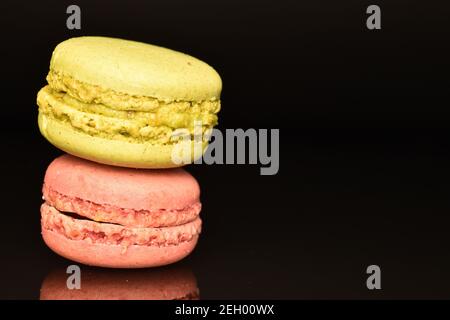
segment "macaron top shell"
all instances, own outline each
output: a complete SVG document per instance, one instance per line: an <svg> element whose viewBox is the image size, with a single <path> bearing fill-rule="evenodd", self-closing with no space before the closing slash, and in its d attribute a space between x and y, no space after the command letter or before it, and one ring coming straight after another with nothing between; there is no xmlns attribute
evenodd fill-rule
<svg viewBox="0 0 450 320"><path fill-rule="evenodd" d="M77 81L97 87L101 91L109 89L119 93L135 96L150 97L167 102L176 101L212 101L219 100L222 85L220 77L216 71L207 64L191 56L158 46L132 41L113 38L91 37L85 37L71 38L59 44L54 50L50 65L50 76L60 77L62 81Z"/></svg>
<svg viewBox="0 0 450 320"><path fill-rule="evenodd" d="M128 168L113 167L92 162L68 155L63 155L52 162L45 173L44 188L50 189L65 196L80 199L98 204L106 204L122 208L128 208L136 210L176 210L199 204L200 189L198 183L189 173L182 169L158 170L143 170Z"/></svg>

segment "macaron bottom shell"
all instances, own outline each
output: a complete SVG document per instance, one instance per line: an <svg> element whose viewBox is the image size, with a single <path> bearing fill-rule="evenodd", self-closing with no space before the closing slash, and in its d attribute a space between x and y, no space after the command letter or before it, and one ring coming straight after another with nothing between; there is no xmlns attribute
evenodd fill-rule
<svg viewBox="0 0 450 320"><path fill-rule="evenodd" d="M110 268L141 268L154 267L166 265L179 261L191 253L196 245L199 236L195 236L192 240L175 245L162 247L133 245L129 246L125 252L122 246L118 245L101 244L93 243L87 240L71 240L54 231L43 229L42 234L44 240L48 247L61 256L66 258L86 265Z"/></svg>
<svg viewBox="0 0 450 320"><path fill-rule="evenodd" d="M48 117L43 113L39 113L38 122L41 134L56 147L68 153L79 157L85 159L104 164L132 168L173 168L182 166L193 162L201 157L206 149L208 141L195 142L192 140L182 140L176 143L170 144L134 143L94 136L76 130L69 124L52 119Z"/></svg>
<svg viewBox="0 0 450 320"><path fill-rule="evenodd" d="M114 224L97 222L87 219L78 219L66 215L45 203L41 207L41 217L42 235L45 242L54 252L66 258L87 265L112 268L140 268L161 266L173 263L182 259L191 253L196 245L200 231L201 222L199 218L190 223L178 226L157 228L131 228Z"/></svg>

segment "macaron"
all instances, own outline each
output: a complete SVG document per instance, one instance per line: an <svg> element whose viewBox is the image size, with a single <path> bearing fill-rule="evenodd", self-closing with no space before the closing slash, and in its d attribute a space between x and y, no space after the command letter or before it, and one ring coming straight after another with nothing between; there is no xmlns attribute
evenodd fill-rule
<svg viewBox="0 0 450 320"><path fill-rule="evenodd" d="M201 221L199 214L201 209L199 184L189 173L180 168L160 170L149 170L117 167L100 164L68 155L63 155L52 162L46 170L43 187L43 197L45 201L41 206L41 228L44 241L56 253L71 260L88 265L115 268L138 268L159 266L173 263L187 256L195 248L201 229Z"/></svg>
<svg viewBox="0 0 450 320"><path fill-rule="evenodd" d="M101 163L134 168L166 168L182 166L199 158L206 147L213 126L217 124L220 107L221 79L217 72L207 64L191 56L158 46L133 41L103 37L77 37L62 42L54 48L47 77L48 84L39 91L37 98L39 109L38 121L40 130L44 137L54 145L70 154Z"/></svg>
<svg viewBox="0 0 450 320"><path fill-rule="evenodd" d="M81 268L80 281L81 288L75 290L67 288L67 281L70 274L66 274L66 268L60 268L52 270L45 278L41 285L40 294L40 300L199 300L199 291L196 278L192 271L182 266L174 265L173 266L151 269L126 270L118 269Z"/></svg>

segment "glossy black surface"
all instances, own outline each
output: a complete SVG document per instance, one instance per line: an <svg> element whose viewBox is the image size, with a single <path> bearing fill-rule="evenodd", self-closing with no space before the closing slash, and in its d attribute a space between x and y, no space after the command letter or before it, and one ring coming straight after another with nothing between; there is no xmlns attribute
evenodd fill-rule
<svg viewBox="0 0 450 320"><path fill-rule="evenodd" d="M115 36L159 44L192 54L212 64L222 76L224 84L223 101L219 128L280 128L280 172L274 176L260 176L258 165L189 166L188 170L199 180L202 191L204 228L196 251L180 264L195 273L202 299L225 298L237 299L412 298L450 298L450 240L450 150L448 57L449 5L401 1L382 5L382 31L370 32L365 29L365 9L370 2L298 1L225 1L221 4L201 0L182 4L175 1L146 4L133 0L122 4L80 2L83 18L81 33L65 29L65 9L71 2L52 3L2 3L2 29L7 32L2 40L9 44L3 50L7 64L3 69L2 144L1 168L2 230L0 234L0 298L38 299L42 281L52 270L64 268L71 263L48 250L40 238L39 207L42 201L40 188L46 167L60 152L41 137L37 128L35 97L45 78L52 49L60 40L81 34ZM366 290L366 266L378 264L382 272L382 291Z"/></svg>

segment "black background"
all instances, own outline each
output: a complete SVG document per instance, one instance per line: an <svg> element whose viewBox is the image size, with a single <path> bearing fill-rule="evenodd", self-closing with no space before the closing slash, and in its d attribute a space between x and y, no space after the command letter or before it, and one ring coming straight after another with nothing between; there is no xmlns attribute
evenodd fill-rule
<svg viewBox="0 0 450 320"><path fill-rule="evenodd" d="M64 269L70 262L52 253L41 240L39 207L42 201L40 188L46 167L61 152L49 144L38 132L36 93L44 85L51 53L56 44L70 37L82 35L104 35L157 44L187 53L206 61L218 71L224 82L219 128L280 128L280 172L274 176L260 176L257 165L188 166L188 170L198 179L202 189L204 227L200 243L192 255L179 264L195 272L202 298L260 299L393 298L450 298L449 253L450 199L449 58L450 5L444 1L268 1L129 1L6 1L1 3L2 80L2 231L0 235L0 298L37 299L42 279L53 269ZM382 11L382 30L369 31L365 25L368 4L379 4ZM382 272L382 291L369 291L366 287L366 266L378 264ZM82 9L82 30L66 29L66 7L77 3Z"/></svg>

